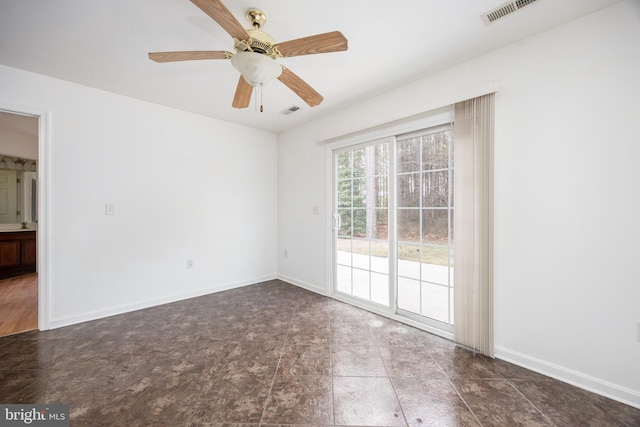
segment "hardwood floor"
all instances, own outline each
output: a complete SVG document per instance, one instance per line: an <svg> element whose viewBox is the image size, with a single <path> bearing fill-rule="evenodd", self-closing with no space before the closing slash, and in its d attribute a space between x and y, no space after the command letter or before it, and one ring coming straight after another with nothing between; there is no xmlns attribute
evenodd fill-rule
<svg viewBox="0 0 640 427"><path fill-rule="evenodd" d="M38 278L37 273L17 277L8 279L0 280L0 336L5 336L37 329L38 323Z"/></svg>

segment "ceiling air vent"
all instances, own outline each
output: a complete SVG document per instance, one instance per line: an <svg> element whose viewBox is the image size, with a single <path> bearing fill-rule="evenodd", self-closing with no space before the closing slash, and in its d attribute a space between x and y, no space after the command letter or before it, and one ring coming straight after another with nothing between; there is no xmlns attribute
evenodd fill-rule
<svg viewBox="0 0 640 427"><path fill-rule="evenodd" d="M492 23L499 19L500 19L517 11L536 2L538 0L515 0L504 4L493 10L482 15L483 19L487 25Z"/></svg>
<svg viewBox="0 0 640 427"><path fill-rule="evenodd" d="M281 111L280 114L287 115L291 114L299 110L301 108L295 105L292 105L292 106L286 109Z"/></svg>

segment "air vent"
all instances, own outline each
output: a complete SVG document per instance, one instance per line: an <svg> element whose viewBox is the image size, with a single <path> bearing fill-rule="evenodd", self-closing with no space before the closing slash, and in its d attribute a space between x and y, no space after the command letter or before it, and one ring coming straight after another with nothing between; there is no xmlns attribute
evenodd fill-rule
<svg viewBox="0 0 640 427"><path fill-rule="evenodd" d="M292 106L286 109L281 111L280 114L287 115L291 114L299 110L301 108L295 105L292 105Z"/></svg>
<svg viewBox="0 0 640 427"><path fill-rule="evenodd" d="M500 19L536 2L538 0L515 0L504 4L501 6L481 16L487 25L492 23Z"/></svg>

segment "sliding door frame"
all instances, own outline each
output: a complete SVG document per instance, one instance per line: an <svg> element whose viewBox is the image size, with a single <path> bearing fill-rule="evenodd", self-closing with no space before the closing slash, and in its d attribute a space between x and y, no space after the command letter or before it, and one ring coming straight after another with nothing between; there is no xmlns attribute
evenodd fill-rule
<svg viewBox="0 0 640 427"><path fill-rule="evenodd" d="M330 287L329 291L331 296L340 296L347 301L372 307L391 313L395 312L397 299L395 282L396 272L396 265L395 260L397 247L392 244L395 240L395 212L392 208L395 195L395 137L391 136L354 144L348 144L332 147L330 155L331 169L331 185L329 189L331 200L330 206L331 228L331 255L330 260L331 266ZM388 252L388 306L351 295L340 292L337 288L337 240L339 236L337 232L340 227L338 211L339 209L337 193L335 189L338 182L337 156L343 152L373 146L387 143L389 160L387 177L388 195L388 200L386 208L388 213L388 227L387 232ZM371 264L368 271L371 272Z"/></svg>
<svg viewBox="0 0 640 427"><path fill-rule="evenodd" d="M447 124L453 122L453 110L451 106L447 106L422 115L395 122L364 132L345 136L326 141L326 205L327 209L326 238L326 294L333 298L359 307L367 310L449 339L453 339L453 333L448 330L439 328L436 323L432 324L423 322L412 316L406 316L398 313L397 304L397 248L396 211L391 206L395 207L396 181L396 141L395 136L411 132ZM336 280L336 252L337 224L334 218L334 210L337 206L337 196L334 190L337 180L337 171L334 165L334 156L338 151L359 146L366 146L377 140L389 139L389 195L390 199L389 208L389 228L388 232L389 246L390 303L388 307L358 298L351 298L345 294L337 292L335 288Z"/></svg>

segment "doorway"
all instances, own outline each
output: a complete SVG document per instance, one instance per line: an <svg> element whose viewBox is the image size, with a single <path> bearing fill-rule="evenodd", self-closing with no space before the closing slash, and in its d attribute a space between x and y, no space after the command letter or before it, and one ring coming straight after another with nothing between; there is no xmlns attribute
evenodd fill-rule
<svg viewBox="0 0 640 427"><path fill-rule="evenodd" d="M0 104L0 296L0 337L37 329L40 324L40 285L38 275L38 253L41 249L38 222L40 191L39 167L40 157L40 116L29 113L12 110L3 110Z"/></svg>
<svg viewBox="0 0 640 427"><path fill-rule="evenodd" d="M415 322L446 333L453 332L453 148L452 115L447 115L441 123L375 140L337 147L331 150L333 183L332 208L333 219L332 260L333 295L358 305Z"/></svg>
<svg viewBox="0 0 640 427"><path fill-rule="evenodd" d="M4 336L11 335L38 329L38 278L37 273L32 273L26 275L0 280L0 337Z"/></svg>

